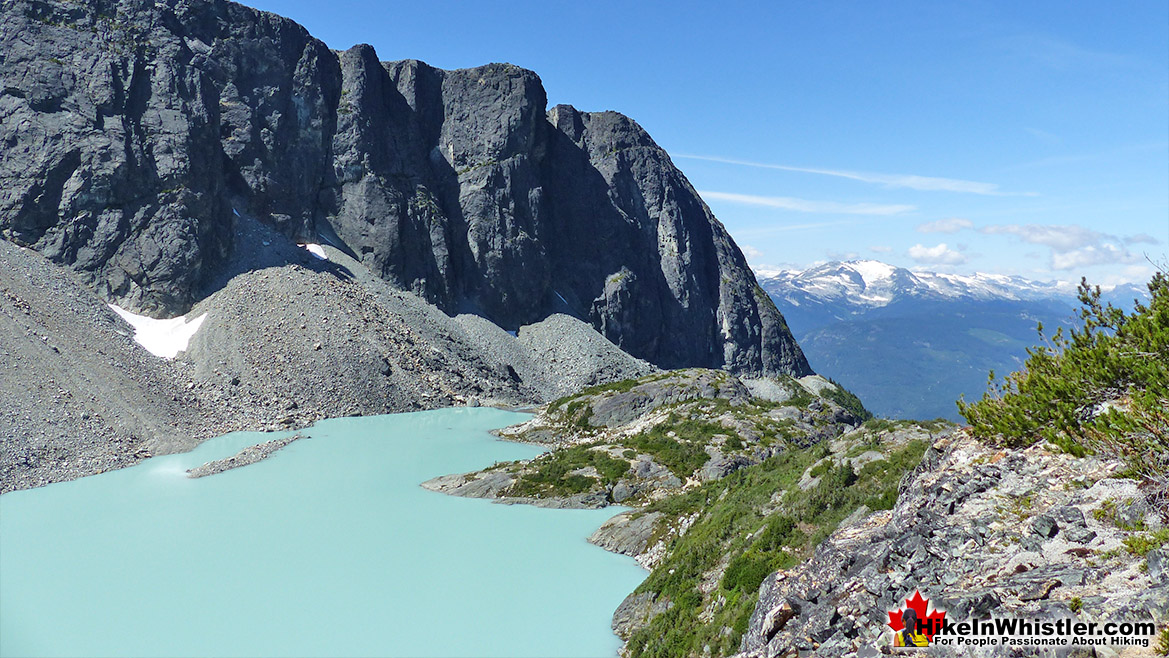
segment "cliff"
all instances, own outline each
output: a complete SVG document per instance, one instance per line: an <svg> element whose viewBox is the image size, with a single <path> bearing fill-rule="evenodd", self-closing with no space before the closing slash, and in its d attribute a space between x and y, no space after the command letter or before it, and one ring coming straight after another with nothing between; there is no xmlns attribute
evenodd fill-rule
<svg viewBox="0 0 1169 658"><path fill-rule="evenodd" d="M381 278L421 296L450 314L473 312L511 330L561 312L580 318L627 352L661 367L705 366L745 373L807 375L811 371L778 311L756 284L740 250L667 155L634 120L612 112L584 113L563 105L548 110L541 80L533 72L503 63L447 72L416 61L380 62L369 45L335 53L290 20L221 0L157 3L132 0L77 3L18 0L0 9L0 188L0 235L74 269L106 300L156 316L180 315L214 291L219 272L235 248L236 215L255 217L295 240L332 242Z"/></svg>

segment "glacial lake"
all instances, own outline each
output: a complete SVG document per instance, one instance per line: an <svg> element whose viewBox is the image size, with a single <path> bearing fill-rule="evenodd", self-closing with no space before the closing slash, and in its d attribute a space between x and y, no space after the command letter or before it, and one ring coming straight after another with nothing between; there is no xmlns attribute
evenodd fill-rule
<svg viewBox="0 0 1169 658"><path fill-rule="evenodd" d="M235 433L209 440L190 453L156 457L126 469L0 496L0 656L615 656L620 643L610 630L611 613L647 574L634 561L588 544L585 538L618 510L553 510L453 497L421 489L418 484L437 475L475 470L501 461L535 456L539 448L496 440L487 431L527 419L523 414L479 408L328 420L302 432L308 435L262 462L200 479L187 479L184 470L231 455L246 446L289 434Z"/></svg>

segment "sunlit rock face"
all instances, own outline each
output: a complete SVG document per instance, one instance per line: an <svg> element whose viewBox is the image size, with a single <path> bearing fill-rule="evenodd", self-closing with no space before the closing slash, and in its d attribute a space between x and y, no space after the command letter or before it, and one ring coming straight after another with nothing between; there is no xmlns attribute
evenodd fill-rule
<svg viewBox="0 0 1169 658"><path fill-rule="evenodd" d="M510 330L560 311L585 320L626 351L663 367L708 366L753 373L806 375L810 370L779 312L758 287L739 249L668 156L633 120L613 112L585 113L563 105L549 109L537 74L505 63L447 72L416 61L381 62L369 45L335 53L290 20L220 0L162 3L127 0L82 4L30 0L5 3L0 12L0 180L0 235L74 268L109 302L157 317L181 315L208 292L207 283L234 247L231 226L237 213L258 218L294 239L332 241L381 277L417 294L448 312L476 312Z"/></svg>

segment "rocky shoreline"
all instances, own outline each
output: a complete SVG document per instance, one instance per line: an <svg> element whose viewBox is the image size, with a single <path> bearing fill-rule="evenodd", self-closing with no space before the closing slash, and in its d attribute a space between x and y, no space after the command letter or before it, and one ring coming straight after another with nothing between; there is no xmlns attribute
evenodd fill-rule
<svg viewBox="0 0 1169 658"><path fill-rule="evenodd" d="M257 220L241 217L236 222L238 245L214 291L192 312L208 316L186 350L170 361L150 354L133 340L134 331L77 276L33 251L0 239L0 369L0 395L7 403L0 411L0 493L35 487L132 465L146 457L190 450L205 439L235 431L283 431L300 429L326 418L467 406L528 407L572 389L654 371L654 366L623 353L584 322L562 315L520 329L515 337L482 318L451 317L408 292L397 290L339 251L326 246L329 260L321 260Z"/></svg>
<svg viewBox="0 0 1169 658"><path fill-rule="evenodd" d="M268 458L278 451L298 440L305 438L303 434L298 433L288 437L273 440L247 447L230 457L205 463L195 468L187 470L187 477L192 479L205 477L256 463Z"/></svg>

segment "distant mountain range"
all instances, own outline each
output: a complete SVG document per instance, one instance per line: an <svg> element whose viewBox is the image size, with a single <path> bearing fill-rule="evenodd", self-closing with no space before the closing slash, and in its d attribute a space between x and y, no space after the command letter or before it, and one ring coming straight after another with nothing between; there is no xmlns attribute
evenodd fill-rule
<svg viewBox="0 0 1169 658"><path fill-rule="evenodd" d="M814 369L853 390L873 412L884 416L906 418L943 417L959 421L955 400L962 395L976 400L985 390L989 370L1002 375L1017 369L1026 358L1026 349L1037 341L1036 326L1041 322L1050 330L1075 323L1076 285L1064 282L1037 282L1020 277L989 274L960 275L913 271L872 260L824 263L804 270L758 271L758 281L779 308ZM1131 308L1135 299L1148 295L1142 286L1127 284L1105 292L1104 298L1121 307Z"/></svg>

